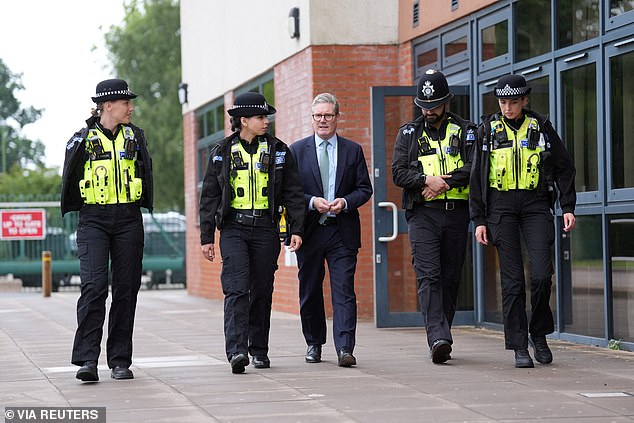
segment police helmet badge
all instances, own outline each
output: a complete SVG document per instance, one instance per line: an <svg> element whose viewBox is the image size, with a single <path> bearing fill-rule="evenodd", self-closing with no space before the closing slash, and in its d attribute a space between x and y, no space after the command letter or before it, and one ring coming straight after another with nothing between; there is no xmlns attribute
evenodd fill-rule
<svg viewBox="0 0 634 423"><path fill-rule="evenodd" d="M432 97L435 91L431 81L425 81L423 86L421 90L422 93L425 97L430 98Z"/></svg>

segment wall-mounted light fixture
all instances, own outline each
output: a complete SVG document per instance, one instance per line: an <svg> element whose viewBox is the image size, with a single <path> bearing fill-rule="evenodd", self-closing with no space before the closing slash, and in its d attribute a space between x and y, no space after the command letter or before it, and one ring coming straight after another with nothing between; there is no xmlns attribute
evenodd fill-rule
<svg viewBox="0 0 634 423"><path fill-rule="evenodd" d="M290 38L299 38L300 34L299 23L299 7L294 7L290 9L287 22L288 26L288 31Z"/></svg>
<svg viewBox="0 0 634 423"><path fill-rule="evenodd" d="M183 105L188 102L188 84L186 83L181 82L178 87L178 96L180 104Z"/></svg>

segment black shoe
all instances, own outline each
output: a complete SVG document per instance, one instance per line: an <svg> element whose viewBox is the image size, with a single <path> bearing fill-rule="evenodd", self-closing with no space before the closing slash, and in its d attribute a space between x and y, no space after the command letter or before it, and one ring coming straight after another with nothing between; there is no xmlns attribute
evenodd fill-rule
<svg viewBox="0 0 634 423"><path fill-rule="evenodd" d="M438 339L433 342L431 348L431 358L433 363L438 364L446 362L449 359L452 349L450 341L443 339Z"/></svg>
<svg viewBox="0 0 634 423"><path fill-rule="evenodd" d="M534 364L527 349L515 349L515 368L533 368Z"/></svg>
<svg viewBox="0 0 634 423"><path fill-rule="evenodd" d="M233 355L230 360L230 364L232 369L232 373L237 374L245 372L245 367L249 365L249 360L247 354L239 353Z"/></svg>
<svg viewBox="0 0 634 423"><path fill-rule="evenodd" d="M531 335L529 339L534 349L534 354L536 361L542 364L548 364L552 363L553 359L552 353L547 344L546 337L544 336L539 336Z"/></svg>
<svg viewBox="0 0 634 423"><path fill-rule="evenodd" d="M350 353L348 349L344 348L342 348L338 353L338 366L343 367L349 367L357 364L356 362L356 358Z"/></svg>
<svg viewBox="0 0 634 423"><path fill-rule="evenodd" d="M305 356L305 361L308 363L317 363L321 362L321 353L322 349L321 345L309 345Z"/></svg>
<svg viewBox="0 0 634 423"><path fill-rule="evenodd" d="M253 356L252 359L252 363L255 368L263 369L264 368L270 368L270 361L267 355L263 355L265 356Z"/></svg>
<svg viewBox="0 0 634 423"><path fill-rule="evenodd" d="M87 382L95 382L99 380L96 361L85 361L79 369L76 374L76 378L82 381Z"/></svg>
<svg viewBox="0 0 634 423"><path fill-rule="evenodd" d="M111 373L111 377L114 379L120 380L127 379L133 379L134 377L133 373L128 367L120 366L116 366L112 369Z"/></svg>

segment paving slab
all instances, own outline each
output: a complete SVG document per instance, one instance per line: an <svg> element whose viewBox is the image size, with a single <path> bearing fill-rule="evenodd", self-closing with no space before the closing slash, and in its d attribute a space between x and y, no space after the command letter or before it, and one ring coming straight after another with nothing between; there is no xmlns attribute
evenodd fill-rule
<svg viewBox="0 0 634 423"><path fill-rule="evenodd" d="M117 381L111 378L103 354L99 363L100 382L82 383L74 378L77 367L69 363L76 322L74 313L79 292L61 292L44 299L39 292L0 292L0 407L106 407L107 422L277 422L498 422L617 423L634 421L634 353L550 340L555 362L547 366L536 364L535 369L514 369L513 352L504 350L502 332L473 327L454 328L454 348L451 361L435 366L429 359L424 328L379 329L371 322L359 322L355 352L358 366L339 369L331 339L323 348L323 363L311 364L304 363L305 346L298 315L273 312L270 341L271 369L258 369L248 366L244 374L232 375L224 353L223 303L189 295L185 290L143 291L139 295L134 341L133 371L136 379Z"/></svg>

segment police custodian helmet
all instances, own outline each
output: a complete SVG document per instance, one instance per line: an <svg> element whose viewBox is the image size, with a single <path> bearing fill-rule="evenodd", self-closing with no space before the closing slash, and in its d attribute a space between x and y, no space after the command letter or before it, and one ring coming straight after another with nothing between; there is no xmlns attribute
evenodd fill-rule
<svg viewBox="0 0 634 423"><path fill-rule="evenodd" d="M444 75L439 71L428 69L420 79L417 85L417 95L413 102L419 107L425 109L433 109L443 104L448 102L453 98L453 94L450 93L447 81Z"/></svg>
<svg viewBox="0 0 634 423"><path fill-rule="evenodd" d="M502 76L497 82L495 92L495 97L500 98L509 99L522 97L528 95L532 89L527 86L525 78L521 75L513 74Z"/></svg>
<svg viewBox="0 0 634 423"><path fill-rule="evenodd" d="M235 97L233 108L227 111L228 114L233 117L249 117L263 115L270 115L276 113L276 109L267 103L265 97L258 93L250 92L246 92Z"/></svg>

